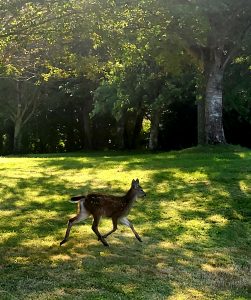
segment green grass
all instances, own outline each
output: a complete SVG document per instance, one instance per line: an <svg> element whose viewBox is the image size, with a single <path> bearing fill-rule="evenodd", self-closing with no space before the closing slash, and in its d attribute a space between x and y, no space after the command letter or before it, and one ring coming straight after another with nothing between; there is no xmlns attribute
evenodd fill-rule
<svg viewBox="0 0 251 300"><path fill-rule="evenodd" d="M172 299L250 299L251 295L250 273L251 235L250 225L251 213L251 151L236 147L213 147L209 148L197 148L176 152L150 154L101 152L97 153L78 153L0 158L0 299ZM58 246L64 235L68 218L75 214L75 205L68 202L70 196L93 191L122 195L129 187L131 180L138 177L147 194L146 198L137 201L129 216L144 241L139 243L128 228L121 225L117 231L107 239L111 247L107 248L98 242L91 228L91 219L73 227L69 241L61 247ZM111 221L103 218L100 231L104 232L111 228Z"/></svg>

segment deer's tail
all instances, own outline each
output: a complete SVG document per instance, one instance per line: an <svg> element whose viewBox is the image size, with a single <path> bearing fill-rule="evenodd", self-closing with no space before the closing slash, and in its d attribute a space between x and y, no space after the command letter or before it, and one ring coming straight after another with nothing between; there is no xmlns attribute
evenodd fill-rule
<svg viewBox="0 0 251 300"><path fill-rule="evenodd" d="M82 200L82 201L85 200L86 197L82 195L80 196L75 196L71 198L70 202L75 203L76 203Z"/></svg>

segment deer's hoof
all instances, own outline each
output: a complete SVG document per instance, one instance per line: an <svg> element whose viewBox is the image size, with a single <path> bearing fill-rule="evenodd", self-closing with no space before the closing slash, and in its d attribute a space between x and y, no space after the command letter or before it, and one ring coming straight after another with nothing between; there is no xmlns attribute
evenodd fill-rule
<svg viewBox="0 0 251 300"><path fill-rule="evenodd" d="M109 247L109 244L103 239L100 241L102 242L104 246Z"/></svg>

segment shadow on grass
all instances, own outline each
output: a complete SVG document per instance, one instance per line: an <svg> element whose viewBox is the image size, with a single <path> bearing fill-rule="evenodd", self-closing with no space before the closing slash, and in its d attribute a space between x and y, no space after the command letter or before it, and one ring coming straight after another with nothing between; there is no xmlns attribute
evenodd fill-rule
<svg viewBox="0 0 251 300"><path fill-rule="evenodd" d="M176 285L190 299L199 298L203 299L212 298L230 299L239 296L248 298L250 291L249 279L250 266L248 262L250 246L250 190L244 191L239 185L250 179L251 166L249 157L245 159L234 153L212 154L180 152L176 154L136 155L132 157L121 156L90 156L85 159L70 157L58 160L53 158L39 164L45 169L59 172L98 168L103 170L117 167L120 163L123 172L132 171L151 170L150 174L142 185L147 191L148 196L146 200L140 200L130 215L136 228L142 231L144 243L139 243L128 229L122 227L107 240L112 246L108 249L103 247L96 239L90 228L91 220L85 225L73 227L69 242L61 248L57 245L63 237L68 217L75 214L75 207L66 201L70 195L79 194L97 188L91 180L87 181L79 188L75 189L69 181L43 172L36 178L16 178L15 188L5 183L0 185L2 189L0 208L3 214L4 221L0 222L0 230L8 235L1 243L0 276L5 279L0 283L0 295L22 299L43 297L52 298L100 299L165 299L173 294L177 296ZM36 191L37 198L24 205L27 190ZM119 179L108 182L115 187L119 186ZM42 196L49 199L40 201ZM100 192L108 192L103 187ZM124 193L116 187L116 192ZM25 278L21 279L21 274L26 274Z"/></svg>

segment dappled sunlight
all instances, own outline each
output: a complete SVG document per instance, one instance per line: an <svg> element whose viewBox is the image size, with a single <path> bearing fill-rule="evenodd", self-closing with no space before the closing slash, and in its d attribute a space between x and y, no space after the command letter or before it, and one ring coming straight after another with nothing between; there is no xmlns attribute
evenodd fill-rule
<svg viewBox="0 0 251 300"><path fill-rule="evenodd" d="M249 287L249 274L244 267L241 271L231 260L228 261L231 257L228 252L224 253L221 249L220 252L211 252L214 250L206 250L204 254L194 250L190 250L188 251L182 247L177 246L173 249L167 255L172 257L168 259L163 260L163 256L161 262L157 263L156 268L157 272L170 279L173 285L177 285L175 278L179 277L182 278L181 288L184 292L187 286L197 287L196 291L201 294L207 286L207 293L213 292L213 289L218 288L225 290L230 289L241 289ZM189 271L192 269L197 271L192 273ZM170 247L164 247L168 250ZM213 260L209 259L211 255Z"/></svg>
<svg viewBox="0 0 251 300"><path fill-rule="evenodd" d="M225 268L223 267L216 267L206 263L207 264L202 264L201 268L203 268L201 269L208 272L223 273L227 273L232 274L237 270L234 270L233 266Z"/></svg>
<svg viewBox="0 0 251 300"><path fill-rule="evenodd" d="M24 272L28 275L22 280L27 288L24 297L32 299L34 294L42 299L69 296L69 290L73 299L78 293L81 284L81 293L99 298L116 296L122 299L135 298L139 294L145 299L162 299L164 294L169 299L214 299L215 295L224 299L230 299L241 290L245 294L248 288L248 278L250 271L248 244L248 221L250 216L246 208L250 200L248 167L243 156L233 155L214 154L203 155L199 153L178 152L174 154L162 153L151 155L99 155L38 158L13 158L3 159L5 168L0 170L0 175L3 179L0 184L0 228L1 232L0 271L9 275L4 280L12 282L16 295L20 295L21 288L15 279ZM97 239L91 228L92 219L88 218L85 222L73 226L69 241L60 248L59 243L64 236L68 219L76 214L77 206L68 202L71 196L95 191L108 194L122 195L129 189L132 178L138 178L147 194L146 198L137 200L129 216L144 243L137 242L130 229L120 224L117 231L107 238L110 248L105 248ZM112 220L102 219L99 232L104 233L112 228ZM239 171L242 166L246 168L244 173ZM43 284L47 290L45 294Z"/></svg>
<svg viewBox="0 0 251 300"><path fill-rule="evenodd" d="M243 270L243 271L235 269L233 266L227 267L217 267L206 264L202 265L202 267L203 272L204 271L201 275L207 280L208 284L214 286L218 288L229 289L227 288L235 289L239 289L248 288L248 287L250 283L250 278L248 274Z"/></svg>
<svg viewBox="0 0 251 300"><path fill-rule="evenodd" d="M51 262L54 263L58 264L59 263L63 261L67 261L72 259L72 257L70 255L66 254L54 254L56 255L51 255L50 258Z"/></svg>
<svg viewBox="0 0 251 300"><path fill-rule="evenodd" d="M175 243L165 240L166 241L161 241L158 243L158 247L162 249L170 250L170 249L174 250L178 248L179 246ZM149 244L149 248L153 250L154 246L151 247Z"/></svg>
<svg viewBox="0 0 251 300"><path fill-rule="evenodd" d="M137 285L132 283L128 284L117 284L117 287L122 290L125 294L129 294L133 292L137 289Z"/></svg>
<svg viewBox="0 0 251 300"><path fill-rule="evenodd" d="M207 174L205 173L203 169L201 170L197 170L193 172L186 172L189 170L184 171L177 169L179 170L173 170L173 175L172 173L173 178L179 180L179 179L182 180L183 183L189 183L193 184L194 183L198 184L199 183L210 184L210 181Z"/></svg>
<svg viewBox="0 0 251 300"><path fill-rule="evenodd" d="M223 226L227 225L229 221L224 216L217 214L213 214L215 215L212 215L208 217L207 217L206 221L212 223L217 223L218 226Z"/></svg>
<svg viewBox="0 0 251 300"><path fill-rule="evenodd" d="M207 299L209 300L211 298L206 296L206 292L203 292L198 290L194 288L184 288L186 289L182 289L182 291L177 291L177 293L172 294L169 298L168 296L168 300L185 300L202 299Z"/></svg>
<svg viewBox="0 0 251 300"><path fill-rule="evenodd" d="M12 239L17 237L19 235L15 232L4 232L1 234L1 238L0 243L1 244L5 245L8 241L8 240L12 240Z"/></svg>
<svg viewBox="0 0 251 300"><path fill-rule="evenodd" d="M249 195L251 195L251 175L248 181L248 179L244 180L246 181L242 180L239 183L240 191L244 193L248 196Z"/></svg>
<svg viewBox="0 0 251 300"><path fill-rule="evenodd" d="M22 241L21 245L31 249L34 248L34 249L37 248L37 249L39 248L42 253L44 251L41 249L47 249L55 245L55 241L54 237L48 237L48 235L45 239L44 237L39 238L35 236L34 236L32 240L27 239L27 240Z"/></svg>
<svg viewBox="0 0 251 300"><path fill-rule="evenodd" d="M250 151L245 151L244 153L243 149L238 150L240 151L236 151L234 152L236 156L238 156L240 158L244 159L251 160L251 155Z"/></svg>

